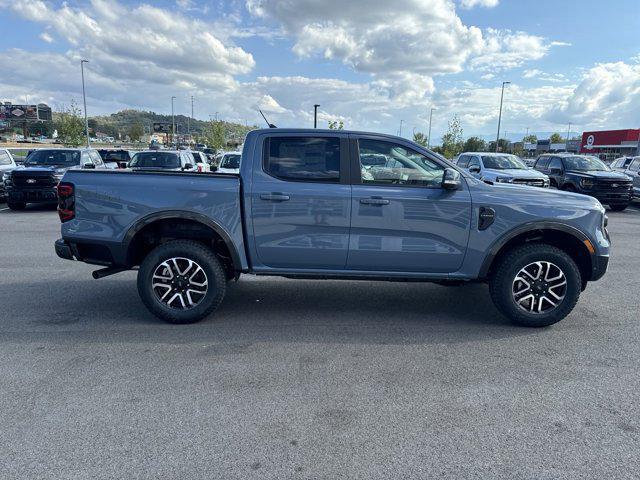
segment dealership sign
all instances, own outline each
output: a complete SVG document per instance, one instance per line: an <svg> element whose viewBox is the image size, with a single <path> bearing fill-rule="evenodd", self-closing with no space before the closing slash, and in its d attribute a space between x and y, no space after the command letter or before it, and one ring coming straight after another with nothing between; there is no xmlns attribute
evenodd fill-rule
<svg viewBox="0 0 640 480"><path fill-rule="evenodd" d="M34 105L19 105L5 104L0 106L0 120L43 121L52 121L52 115L51 108L44 104Z"/></svg>
<svg viewBox="0 0 640 480"><path fill-rule="evenodd" d="M592 134L587 137L586 148L591 149L592 149L595 141L595 137Z"/></svg>

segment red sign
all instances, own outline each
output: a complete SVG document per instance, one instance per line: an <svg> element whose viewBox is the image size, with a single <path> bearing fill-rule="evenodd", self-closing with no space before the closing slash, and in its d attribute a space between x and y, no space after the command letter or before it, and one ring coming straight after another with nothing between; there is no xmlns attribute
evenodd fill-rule
<svg viewBox="0 0 640 480"><path fill-rule="evenodd" d="M625 129L623 130L600 131L586 132L583 133L580 148L580 153L598 153L601 148L609 148L624 147L623 143L630 142L638 142L640 135L640 129ZM636 145L631 145L628 147L633 147Z"/></svg>

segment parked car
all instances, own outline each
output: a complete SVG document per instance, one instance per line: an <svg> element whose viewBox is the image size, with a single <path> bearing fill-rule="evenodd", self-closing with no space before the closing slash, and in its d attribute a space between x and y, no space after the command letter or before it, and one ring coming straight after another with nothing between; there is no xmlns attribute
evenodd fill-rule
<svg viewBox="0 0 640 480"><path fill-rule="evenodd" d="M631 178L633 185L632 190L633 188L632 194L634 199L640 199L640 156L635 156L637 157L632 157L632 162L625 162L627 168L621 172Z"/></svg>
<svg viewBox="0 0 640 480"><path fill-rule="evenodd" d="M209 160L206 154L200 151L190 151L194 159L197 172L210 172L211 168Z"/></svg>
<svg viewBox="0 0 640 480"><path fill-rule="evenodd" d="M150 170L192 172L196 171L195 161L191 153L185 150L149 150L136 153L129 164L129 168L136 170Z"/></svg>
<svg viewBox="0 0 640 480"><path fill-rule="evenodd" d="M106 171L99 174L80 170L68 171L60 184L59 210L62 238L54 243L58 256L106 267L93 273L95 279L137 267L138 291L146 307L161 319L174 323L196 322L213 312L224 299L227 282L243 274L278 275L293 278L429 281L450 284L479 281L489 282L491 296L499 311L522 325L541 327L556 323L570 313L588 282L602 278L608 266L610 243L604 207L594 198L562 191L498 184L490 186L407 139L380 134L312 129L267 129L248 132L238 175L183 174L168 172ZM363 174L362 155L386 155L390 167L367 178Z"/></svg>
<svg viewBox="0 0 640 480"><path fill-rule="evenodd" d="M615 159L609 165L612 170L619 171L624 173L628 168L631 163L635 157L631 156L626 156Z"/></svg>
<svg viewBox="0 0 640 480"><path fill-rule="evenodd" d="M23 210L28 203L55 203L57 199L57 185L66 171L75 168L94 169L98 168L104 169L105 165L97 151L93 149L81 148L73 149L41 149L35 150L28 156L23 165L16 168L4 176L4 181L8 207L13 210Z"/></svg>
<svg viewBox="0 0 640 480"><path fill-rule="evenodd" d="M457 165L466 170L472 175L488 184L503 183L541 187L549 187L550 182L547 176L535 170L528 168L516 155L498 153L476 152L469 152L459 155L457 161Z"/></svg>
<svg viewBox="0 0 640 480"><path fill-rule="evenodd" d="M135 153L134 151L122 149L99 149L98 152L103 160L107 168L127 168L128 164L132 158Z"/></svg>
<svg viewBox="0 0 640 480"><path fill-rule="evenodd" d="M16 164L20 165L24 162L26 158L34 149L16 148L5 148L12 156Z"/></svg>
<svg viewBox="0 0 640 480"><path fill-rule="evenodd" d="M4 185L5 174L6 175L17 167L16 163L12 155L9 150L0 148L0 201L6 201L6 193Z"/></svg>
<svg viewBox="0 0 640 480"><path fill-rule="evenodd" d="M230 173L235 174L239 173L241 160L241 152L226 152L222 154L216 173Z"/></svg>
<svg viewBox="0 0 640 480"><path fill-rule="evenodd" d="M612 210L619 211L625 210L632 200L632 181L627 175L613 170L596 157L584 155L568 154L545 154L539 156L534 167L535 169L548 175L551 180L551 185L561 190L579 193L595 197L603 204L609 205Z"/></svg>

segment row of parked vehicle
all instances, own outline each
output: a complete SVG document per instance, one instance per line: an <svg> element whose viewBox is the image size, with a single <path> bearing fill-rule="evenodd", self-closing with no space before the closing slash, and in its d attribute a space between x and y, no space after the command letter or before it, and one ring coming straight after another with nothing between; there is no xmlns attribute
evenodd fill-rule
<svg viewBox="0 0 640 480"><path fill-rule="evenodd" d="M241 153L237 152L224 152L212 161L204 152L187 150L156 150L134 151L119 149L64 148L32 149L27 156L16 159L10 149L0 149L0 200L6 200L8 207L13 210L23 210L28 203L52 203L57 201L56 187L66 171L73 168L92 169L121 169L161 171L175 171L191 173L217 172L222 173L238 173Z"/></svg>
<svg viewBox="0 0 640 480"><path fill-rule="evenodd" d="M615 211L625 210L634 198L640 198L640 157L624 157L616 160L609 166L596 157L569 153L546 154L540 155L530 168L516 155L484 152L467 152L458 156L456 160L457 165L488 184L498 183L535 186L545 188L552 188L589 195L598 199L603 204Z"/></svg>

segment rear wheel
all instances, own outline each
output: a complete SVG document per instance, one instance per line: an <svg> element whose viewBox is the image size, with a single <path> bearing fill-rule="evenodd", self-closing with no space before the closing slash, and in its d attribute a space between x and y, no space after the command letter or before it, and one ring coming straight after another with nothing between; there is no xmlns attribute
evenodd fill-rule
<svg viewBox="0 0 640 480"><path fill-rule="evenodd" d="M492 299L498 310L513 321L521 325L532 327L544 327L559 322L571 312L577 303L581 290L582 282L580 272L575 262L563 251L553 246L545 244L531 244L515 248L503 257L490 280L490 291Z"/></svg>
<svg viewBox="0 0 640 480"><path fill-rule="evenodd" d="M621 211L625 210L628 206L628 204L619 204L615 205L609 205L610 209L614 211Z"/></svg>
<svg viewBox="0 0 640 480"><path fill-rule="evenodd" d="M160 245L150 252L141 264L137 279L139 295L147 308L156 316L171 323L184 324L197 322L216 310L222 301L226 291L226 276L221 264L212 250L197 242L182 240L177 240Z"/></svg>
<svg viewBox="0 0 640 480"><path fill-rule="evenodd" d="M7 204L8 208L12 210L24 210L26 207L26 203L24 202L14 202L8 201Z"/></svg>

